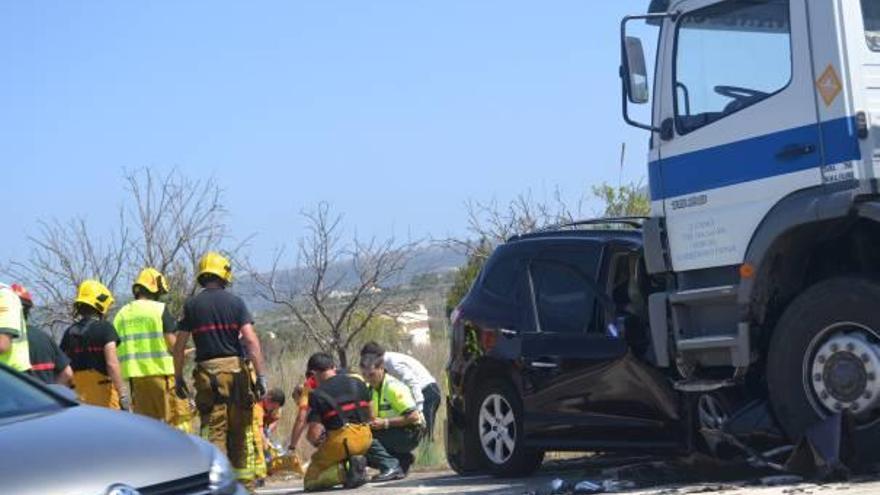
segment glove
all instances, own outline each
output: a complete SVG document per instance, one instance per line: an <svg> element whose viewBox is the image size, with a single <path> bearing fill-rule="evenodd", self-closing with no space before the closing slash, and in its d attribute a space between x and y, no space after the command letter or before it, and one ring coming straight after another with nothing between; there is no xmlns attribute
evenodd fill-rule
<svg viewBox="0 0 880 495"><path fill-rule="evenodd" d="M120 405L120 409L123 411L130 411L131 407L131 405L130 398L126 395L120 395L119 400Z"/></svg>
<svg viewBox="0 0 880 495"><path fill-rule="evenodd" d="M258 395L258 399L262 399L266 395L268 391L268 383L267 379L265 375L257 375L256 380L256 391Z"/></svg>
<svg viewBox="0 0 880 495"><path fill-rule="evenodd" d="M175 392L178 398L182 399L186 399L190 397L190 392L188 387L185 381L182 377L177 377L175 380Z"/></svg>

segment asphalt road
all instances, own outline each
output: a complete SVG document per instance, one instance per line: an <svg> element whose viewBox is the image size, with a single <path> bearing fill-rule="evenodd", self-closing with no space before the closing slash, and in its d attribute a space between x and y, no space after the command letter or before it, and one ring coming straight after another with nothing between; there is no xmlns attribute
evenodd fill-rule
<svg viewBox="0 0 880 495"><path fill-rule="evenodd" d="M761 485L760 478L779 474L771 472L760 472L739 466L701 466L690 463L647 461L581 459L548 464L532 477L516 479L499 479L486 476L458 476L448 471L413 473L405 480L380 484L369 484L351 493L394 495L429 495L462 494L521 495L527 493L548 494L552 480L559 478L570 481L616 479L634 482L639 488L620 489L621 493L660 495L683 495L699 493L722 493L726 495L863 495L880 493L880 476L855 479L845 483L819 484L791 481L778 486ZM280 495L302 493L301 481L296 480L277 480L257 492L262 495ZM346 493L342 489L328 493Z"/></svg>

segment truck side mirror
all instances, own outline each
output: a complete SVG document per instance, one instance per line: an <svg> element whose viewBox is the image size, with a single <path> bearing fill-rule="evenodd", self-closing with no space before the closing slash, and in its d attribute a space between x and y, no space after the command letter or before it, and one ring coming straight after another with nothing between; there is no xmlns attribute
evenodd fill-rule
<svg viewBox="0 0 880 495"><path fill-rule="evenodd" d="M643 104L648 102L649 98L648 80L643 47L640 39L636 37L627 36L624 41L623 48L624 51L622 76L624 80L625 91L630 102L636 104Z"/></svg>

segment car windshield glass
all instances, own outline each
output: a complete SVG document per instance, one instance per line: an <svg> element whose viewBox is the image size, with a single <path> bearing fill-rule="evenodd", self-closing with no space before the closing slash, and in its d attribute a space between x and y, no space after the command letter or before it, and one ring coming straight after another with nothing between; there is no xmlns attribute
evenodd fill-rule
<svg viewBox="0 0 880 495"><path fill-rule="evenodd" d="M867 43L870 49L874 51L880 51L880 0L861 0L865 32Z"/></svg>
<svg viewBox="0 0 880 495"><path fill-rule="evenodd" d="M64 405L54 397L34 385L4 369L0 369L0 418L5 418L61 409Z"/></svg>

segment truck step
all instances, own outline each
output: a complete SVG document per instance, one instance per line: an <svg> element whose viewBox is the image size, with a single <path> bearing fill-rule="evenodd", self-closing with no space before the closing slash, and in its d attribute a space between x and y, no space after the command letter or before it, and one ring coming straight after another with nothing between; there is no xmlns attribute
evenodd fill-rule
<svg viewBox="0 0 880 495"><path fill-rule="evenodd" d="M714 380L708 379L692 379L679 381L674 384L674 389L684 392L709 392L736 385L736 380L732 379L718 379Z"/></svg>
<svg viewBox="0 0 880 495"><path fill-rule="evenodd" d="M676 345L679 351L693 351L717 349L725 349L737 347L738 342L736 336L730 336L724 335L722 336L708 336L682 339L677 341Z"/></svg>
<svg viewBox="0 0 880 495"><path fill-rule="evenodd" d="M669 294L669 300L670 304L690 305L715 303L721 300L732 298L736 296L736 285L726 285L724 286L710 287L685 290Z"/></svg>

